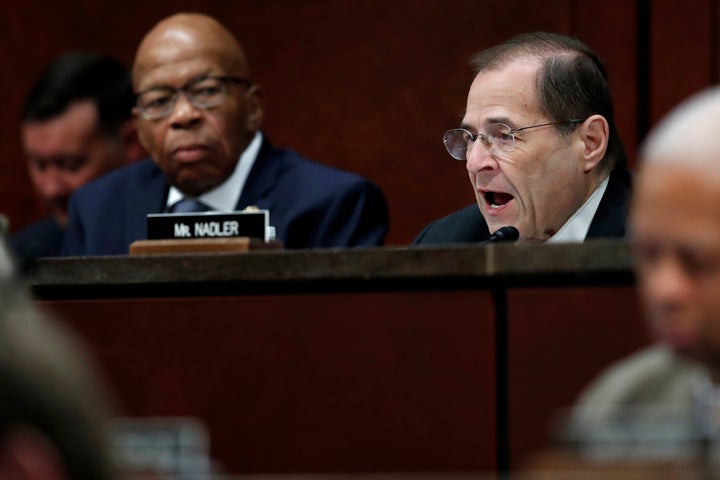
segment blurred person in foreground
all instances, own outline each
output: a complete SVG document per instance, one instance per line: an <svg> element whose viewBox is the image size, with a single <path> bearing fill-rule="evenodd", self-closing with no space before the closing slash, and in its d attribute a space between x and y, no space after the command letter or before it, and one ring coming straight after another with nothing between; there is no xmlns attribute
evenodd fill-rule
<svg viewBox="0 0 720 480"><path fill-rule="evenodd" d="M503 226L515 226L519 232L519 242L539 243L582 242L587 238L624 236L631 186L624 149L616 128L611 93L605 69L595 53L577 38L552 33L539 32L521 35L477 54L470 63L476 74L469 91L464 117L459 127L446 131L443 141L453 159L465 162L476 203L428 225L415 240L416 245L482 242Z"/></svg>
<svg viewBox="0 0 720 480"><path fill-rule="evenodd" d="M118 61L103 55L87 52L75 52L63 55L46 68L27 97L22 110L21 127L22 146L27 158L28 169L35 192L50 211L50 216L13 235L10 240L14 250L22 259L32 259L59 255L67 218L67 209L70 196L77 188L111 170L142 158L144 154L131 120L131 111L134 101L130 72Z"/></svg>
<svg viewBox="0 0 720 480"><path fill-rule="evenodd" d="M0 479L8 480L110 480L116 477L106 448L105 431L108 412L108 396L84 351L71 333L34 307L23 290L3 279L0 283Z"/></svg>
<svg viewBox="0 0 720 480"><path fill-rule="evenodd" d="M580 398L571 418L569 436L580 443L617 443L625 455L634 443L645 453L657 447L669 452L670 447L693 443L699 445L708 440L716 441L720 430L720 137L716 134L720 113L720 89L714 88L698 94L675 109L651 132L641 152L641 169L636 179L635 195L630 215L630 233L641 300L657 343L614 365L593 382Z"/></svg>
<svg viewBox="0 0 720 480"><path fill-rule="evenodd" d="M383 195L377 187L359 176L312 162L292 151L273 147L260 130L265 115L260 86L253 80L245 53L233 34L213 18L198 13L180 13L162 20L143 38L137 51L133 68L133 81L137 99L133 112L140 139L152 158L117 171L79 190L70 202L70 217L62 254L67 255L127 255L131 242L147 238L146 216L151 213L201 211L233 211L252 206L268 210L278 239L288 248L346 247L382 245L388 226L387 206Z"/></svg>

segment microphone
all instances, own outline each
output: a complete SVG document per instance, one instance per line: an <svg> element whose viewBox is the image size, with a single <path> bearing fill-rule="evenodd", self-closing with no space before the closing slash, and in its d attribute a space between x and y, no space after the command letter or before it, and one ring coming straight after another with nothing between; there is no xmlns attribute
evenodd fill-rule
<svg viewBox="0 0 720 480"><path fill-rule="evenodd" d="M517 228L513 226L504 226L495 231L488 239L480 243L482 245L499 242L505 242L516 241L519 237L519 232Z"/></svg>

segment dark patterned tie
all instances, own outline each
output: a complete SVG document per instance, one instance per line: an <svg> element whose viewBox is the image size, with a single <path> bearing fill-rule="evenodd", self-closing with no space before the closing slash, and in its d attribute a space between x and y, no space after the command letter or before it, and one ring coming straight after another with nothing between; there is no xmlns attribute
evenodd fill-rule
<svg viewBox="0 0 720 480"><path fill-rule="evenodd" d="M184 199L174 204L170 209L170 213L186 213L203 212L211 210L211 208L205 204L195 199L191 198L184 198Z"/></svg>

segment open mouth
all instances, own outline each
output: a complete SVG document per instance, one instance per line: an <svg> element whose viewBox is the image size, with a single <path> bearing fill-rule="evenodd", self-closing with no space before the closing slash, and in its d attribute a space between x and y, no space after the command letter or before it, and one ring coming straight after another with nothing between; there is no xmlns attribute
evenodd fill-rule
<svg viewBox="0 0 720 480"><path fill-rule="evenodd" d="M490 209L500 209L506 205L515 198L508 193L487 191L483 195L484 198L487 205Z"/></svg>

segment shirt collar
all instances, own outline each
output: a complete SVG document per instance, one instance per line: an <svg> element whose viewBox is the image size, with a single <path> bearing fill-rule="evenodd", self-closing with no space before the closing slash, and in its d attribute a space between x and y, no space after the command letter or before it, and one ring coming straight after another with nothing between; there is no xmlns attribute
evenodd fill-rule
<svg viewBox="0 0 720 480"><path fill-rule="evenodd" d="M609 181L609 176L607 176L584 203L546 243L582 243L587 235L592 220L596 213Z"/></svg>
<svg viewBox="0 0 720 480"><path fill-rule="evenodd" d="M247 147L242 153L231 176L221 184L215 188L197 197L198 200L207 205L216 211L227 212L234 211L236 208L251 169L255 162L262 143L262 134L258 131ZM175 187L171 185L167 198L166 207L168 208L186 197L182 192Z"/></svg>

